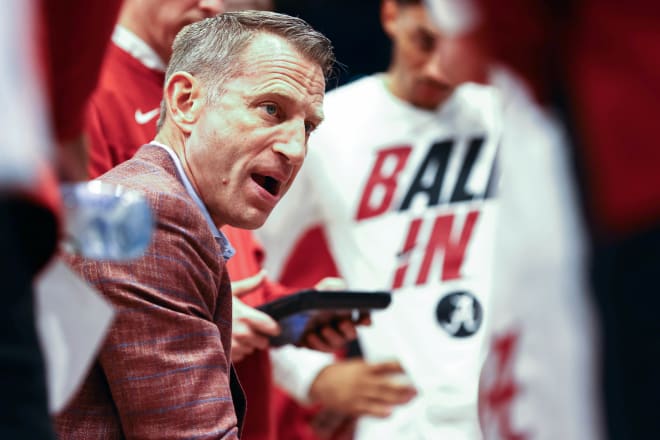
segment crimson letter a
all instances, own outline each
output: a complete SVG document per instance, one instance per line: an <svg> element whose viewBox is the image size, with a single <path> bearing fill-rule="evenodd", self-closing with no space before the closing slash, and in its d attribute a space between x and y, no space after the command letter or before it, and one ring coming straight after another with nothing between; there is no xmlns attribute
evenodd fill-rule
<svg viewBox="0 0 660 440"><path fill-rule="evenodd" d="M411 151L411 146L398 146L379 151L373 168L362 195L358 208L356 220L361 220L382 214L387 210L391 203L397 186L397 177L404 167Z"/></svg>

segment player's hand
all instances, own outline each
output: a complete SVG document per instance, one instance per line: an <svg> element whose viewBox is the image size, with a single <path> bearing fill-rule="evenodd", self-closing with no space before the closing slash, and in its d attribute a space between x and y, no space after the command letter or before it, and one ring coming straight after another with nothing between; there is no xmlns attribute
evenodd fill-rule
<svg viewBox="0 0 660 440"><path fill-rule="evenodd" d="M373 364L368 363L361 359L352 359L335 363L321 370L310 388L310 398L314 403L318 403L329 409L342 413L355 416L364 416L385 417L389 416L395 406L407 403L416 395L416 391L407 380L402 380L404 371L399 363L395 361Z"/></svg>
<svg viewBox="0 0 660 440"><path fill-rule="evenodd" d="M232 312L233 316L232 329L232 342L231 357L233 362L237 362L258 349L266 349L269 345L269 337L278 335L280 332L280 328L276 321L266 314L245 304L235 296L232 299Z"/></svg>
<svg viewBox="0 0 660 440"><path fill-rule="evenodd" d="M357 338L356 326L361 325L371 325L370 315L362 312L356 320L349 318L339 319L311 330L305 334L300 345L313 349L326 352L333 352L344 347L349 342ZM328 277L323 279L313 287L318 290L326 290L326 291L346 289L347 286L344 280L340 278Z"/></svg>
<svg viewBox="0 0 660 440"><path fill-rule="evenodd" d="M347 288L347 284L342 278L332 277L326 277L319 281L313 288L320 291L345 290Z"/></svg>
<svg viewBox="0 0 660 440"><path fill-rule="evenodd" d="M266 271L262 269L261 271L254 275L250 277L240 280L231 282L232 294L237 297L241 297L244 295L253 291L261 285L265 279L266 275Z"/></svg>
<svg viewBox="0 0 660 440"><path fill-rule="evenodd" d="M349 317L337 320L333 320L326 324L321 325L305 333L299 345L316 350L326 352L334 352L342 348L349 342L357 338L357 332L356 327L359 325L369 325L371 322L370 315L365 313L355 320Z"/></svg>

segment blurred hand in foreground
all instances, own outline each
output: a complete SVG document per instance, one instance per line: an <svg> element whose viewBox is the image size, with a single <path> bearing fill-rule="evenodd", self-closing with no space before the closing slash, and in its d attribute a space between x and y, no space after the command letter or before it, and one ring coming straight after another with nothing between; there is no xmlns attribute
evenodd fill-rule
<svg viewBox="0 0 660 440"><path fill-rule="evenodd" d="M361 416L386 417L390 415L394 407L408 402L418 394L405 375L404 370L398 362L394 361L372 364L360 359L340 361L325 368L318 374L310 389L310 398L312 402L320 404L325 408L341 413L354 416Z"/></svg>
<svg viewBox="0 0 660 440"><path fill-rule="evenodd" d="M241 280L232 283L232 343L231 358L233 362L238 362L256 350L268 348L269 344L268 340L270 336L277 336L280 332L280 328L276 321L266 314L242 302L239 298L247 293L251 292L262 284L267 273L263 270L254 276Z"/></svg>

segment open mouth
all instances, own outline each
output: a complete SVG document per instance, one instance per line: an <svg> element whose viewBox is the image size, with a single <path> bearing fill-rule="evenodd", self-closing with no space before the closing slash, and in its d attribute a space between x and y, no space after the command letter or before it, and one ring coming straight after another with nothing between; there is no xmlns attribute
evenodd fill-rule
<svg viewBox="0 0 660 440"><path fill-rule="evenodd" d="M274 178L270 176L258 174L251 174L252 179L259 185L267 191L272 195L277 196L279 193L281 185L281 182Z"/></svg>

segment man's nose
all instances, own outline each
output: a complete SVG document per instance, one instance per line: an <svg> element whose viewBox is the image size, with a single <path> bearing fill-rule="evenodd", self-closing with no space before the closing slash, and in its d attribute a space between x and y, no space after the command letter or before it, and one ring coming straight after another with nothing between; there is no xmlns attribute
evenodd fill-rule
<svg viewBox="0 0 660 440"><path fill-rule="evenodd" d="M287 158L288 162L292 165L301 165L306 155L306 136L304 122L298 123L292 121L283 131L280 138L273 146L274 151Z"/></svg>
<svg viewBox="0 0 660 440"><path fill-rule="evenodd" d="M444 64L444 54L440 48L436 48L433 52L429 57L424 67L424 73L426 77L437 82L444 83L448 81L446 70Z"/></svg>
<svg viewBox="0 0 660 440"><path fill-rule="evenodd" d="M225 4L224 0L200 0L198 6L208 17L214 16L219 14L225 12Z"/></svg>

